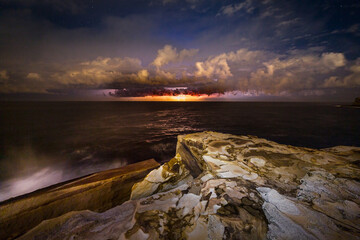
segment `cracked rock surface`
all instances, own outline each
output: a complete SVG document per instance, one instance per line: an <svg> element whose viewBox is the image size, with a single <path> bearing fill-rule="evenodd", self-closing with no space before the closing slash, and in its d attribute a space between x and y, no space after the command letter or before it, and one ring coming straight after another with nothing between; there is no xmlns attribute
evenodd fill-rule
<svg viewBox="0 0 360 240"><path fill-rule="evenodd" d="M212 132L201 132L178 137L176 156L172 160L149 173L145 179L133 186L130 200L103 213L97 213L89 211L72 212L56 218L44 221L19 239L360 239L360 148L341 146L319 150L289 146L251 136L237 136Z"/></svg>

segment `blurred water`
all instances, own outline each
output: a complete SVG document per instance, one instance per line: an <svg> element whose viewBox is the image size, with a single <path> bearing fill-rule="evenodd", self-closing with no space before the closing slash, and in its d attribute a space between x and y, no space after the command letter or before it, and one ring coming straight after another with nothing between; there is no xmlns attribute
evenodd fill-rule
<svg viewBox="0 0 360 240"><path fill-rule="evenodd" d="M52 184L98 171L108 169L151 158L163 163L175 155L176 135L208 130L243 135L254 135L287 144L317 148L322 148L337 145L360 145L360 109L350 108L338 108L334 104L314 103L256 103L234 102L7 102L0 104L0 201L21 194Z"/></svg>

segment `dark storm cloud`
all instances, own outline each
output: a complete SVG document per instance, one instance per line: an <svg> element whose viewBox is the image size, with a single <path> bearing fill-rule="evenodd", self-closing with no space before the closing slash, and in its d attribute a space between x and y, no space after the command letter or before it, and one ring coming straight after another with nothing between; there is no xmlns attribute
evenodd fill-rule
<svg viewBox="0 0 360 240"><path fill-rule="evenodd" d="M225 93L225 89L213 83L212 85L192 87L153 87L127 88L117 89L114 93L110 93L110 96L119 97L135 97L156 96L168 96L187 95L196 96L217 94L221 95Z"/></svg>
<svg viewBox="0 0 360 240"><path fill-rule="evenodd" d="M275 95L289 94L298 95L329 93L326 89L354 89L354 95L360 85L359 74L360 40L359 25L360 5L353 1L293 1L247 0L243 1L167 0L139 1L62 1L0 0L0 91L4 93L51 93L55 89L121 87L174 86L187 86L189 90L203 92L197 88L191 88L198 83L212 88L210 92L237 91L254 91Z"/></svg>

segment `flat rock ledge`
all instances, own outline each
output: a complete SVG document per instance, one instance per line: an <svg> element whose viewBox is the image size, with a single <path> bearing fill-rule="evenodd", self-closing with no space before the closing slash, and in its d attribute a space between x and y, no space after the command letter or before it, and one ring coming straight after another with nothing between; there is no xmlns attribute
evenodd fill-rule
<svg viewBox="0 0 360 240"><path fill-rule="evenodd" d="M102 213L87 211L70 212L62 216L44 221L19 239L239 239L360 239L360 148L341 146L319 150L284 145L252 136L237 136L212 132L201 132L178 137L176 157L149 173L143 181L135 184L132 188L130 200Z"/></svg>
<svg viewBox="0 0 360 240"><path fill-rule="evenodd" d="M135 183L143 180L151 170L158 168L160 164L153 159L148 160L118 168L99 172L58 184L24 195L11 199L5 201L0 203L0 240L13 239L25 233L40 224L43 220L50 219L61 216L71 211L88 210L99 212L103 212L121 204L130 199L132 187Z"/></svg>

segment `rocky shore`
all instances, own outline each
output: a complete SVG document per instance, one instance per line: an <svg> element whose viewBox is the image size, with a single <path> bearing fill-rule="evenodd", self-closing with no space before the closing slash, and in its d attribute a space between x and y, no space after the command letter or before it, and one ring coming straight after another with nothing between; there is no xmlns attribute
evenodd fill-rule
<svg viewBox="0 0 360 240"><path fill-rule="evenodd" d="M351 104L343 105L335 105L338 107L354 108L360 108L360 97L356 97L358 98L355 98L353 102Z"/></svg>
<svg viewBox="0 0 360 240"><path fill-rule="evenodd" d="M42 222L18 239L360 239L360 147L339 146L320 150L283 145L253 136L237 136L212 132L201 132L178 137L176 155L172 160L153 170L141 181L134 184L129 195L129 200L104 212L96 212L88 210L69 212L63 215Z"/></svg>
<svg viewBox="0 0 360 240"><path fill-rule="evenodd" d="M87 210L98 212L103 212L116 206L128 200L130 196L132 187L136 182L140 181L153 169L159 167L159 164L153 159L142 162L128 165L124 167L109 170L96 173L77 179L55 185L0 203L0 239L13 239L25 233L45 220L57 217L72 211Z"/></svg>

